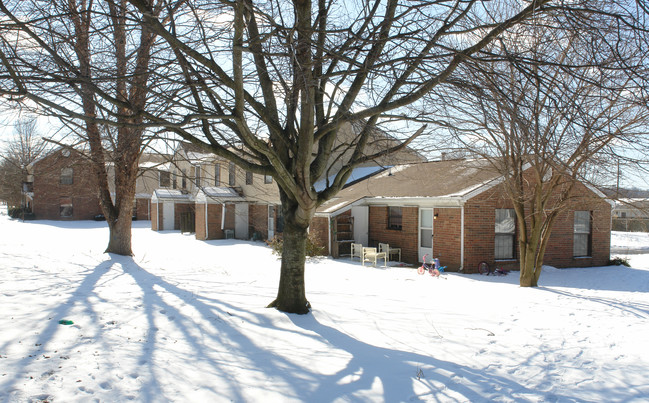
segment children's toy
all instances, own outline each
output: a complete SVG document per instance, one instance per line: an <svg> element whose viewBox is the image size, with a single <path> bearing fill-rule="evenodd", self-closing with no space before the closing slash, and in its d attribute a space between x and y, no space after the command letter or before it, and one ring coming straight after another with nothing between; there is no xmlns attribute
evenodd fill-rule
<svg viewBox="0 0 649 403"><path fill-rule="evenodd" d="M423 255L423 264L418 269L418 274L423 275L427 271L431 276L438 277L440 276L440 273L444 272L446 266L440 266L439 259L435 258L430 263L426 263L426 259L428 254Z"/></svg>

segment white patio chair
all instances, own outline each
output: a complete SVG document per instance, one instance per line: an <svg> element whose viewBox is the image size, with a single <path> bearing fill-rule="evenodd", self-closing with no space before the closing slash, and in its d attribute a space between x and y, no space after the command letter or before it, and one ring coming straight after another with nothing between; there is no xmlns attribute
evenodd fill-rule
<svg viewBox="0 0 649 403"><path fill-rule="evenodd" d="M386 243L379 243L379 252L381 252L385 253L388 259L392 261L392 255L398 255L398 259L397 261L401 262L401 248L392 248Z"/></svg>
<svg viewBox="0 0 649 403"><path fill-rule="evenodd" d="M365 262L372 262L374 267L376 268L377 260L382 258L384 261L384 267L387 267L387 260L386 253L382 252L377 252L377 249L373 247L362 247L363 254L362 263L364 267Z"/></svg>

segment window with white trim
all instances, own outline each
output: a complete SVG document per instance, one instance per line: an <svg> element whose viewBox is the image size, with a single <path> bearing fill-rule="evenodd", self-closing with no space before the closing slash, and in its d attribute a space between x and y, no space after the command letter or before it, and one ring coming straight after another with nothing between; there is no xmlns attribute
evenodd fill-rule
<svg viewBox="0 0 649 403"><path fill-rule="evenodd" d="M163 188L167 188L170 187L171 183L171 176L170 172L166 171L159 171L159 187Z"/></svg>
<svg viewBox="0 0 649 403"><path fill-rule="evenodd" d="M592 230L592 220L590 211L574 211L574 220L573 255L575 257L586 257L591 256Z"/></svg>
<svg viewBox="0 0 649 403"><path fill-rule="evenodd" d="M515 243L515 238L516 218L514 209L495 209L495 246L494 255L495 259L514 259Z"/></svg>

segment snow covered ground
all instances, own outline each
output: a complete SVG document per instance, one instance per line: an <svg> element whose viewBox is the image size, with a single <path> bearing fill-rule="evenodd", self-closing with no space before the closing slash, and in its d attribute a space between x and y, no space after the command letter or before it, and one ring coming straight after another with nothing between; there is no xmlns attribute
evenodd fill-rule
<svg viewBox="0 0 649 403"><path fill-rule="evenodd" d="M411 401L444 402L635 402L649 401L649 237L614 233L614 245L642 248L648 253L628 255L634 268L616 267L559 270L547 267L541 278L541 288L525 289L518 287L516 274L500 277L452 274L436 279L404 267L364 268L348 260L316 259L307 265L307 295L314 308L311 315L295 316L264 308L276 295L280 263L263 244L230 240L202 242L176 232L152 232L146 222L134 222L134 258L102 254L108 235L104 222L17 222L0 216L0 306L4 315L0 332L0 402L115 402L134 401L157 402L388 402ZM75 322L70 325L58 324L61 319Z"/></svg>

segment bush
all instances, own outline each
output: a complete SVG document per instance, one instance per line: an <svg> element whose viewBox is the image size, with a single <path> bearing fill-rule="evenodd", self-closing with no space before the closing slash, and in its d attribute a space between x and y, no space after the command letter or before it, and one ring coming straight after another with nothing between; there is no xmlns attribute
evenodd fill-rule
<svg viewBox="0 0 649 403"><path fill-rule="evenodd" d="M615 257L611 259L610 259L608 263L610 265L614 265L618 266L622 265L623 266L630 267L630 262L629 264L628 258Z"/></svg>
<svg viewBox="0 0 649 403"><path fill-rule="evenodd" d="M312 257L315 256L325 256L325 248L319 245L317 245L311 235L307 236L306 249L306 256ZM276 236L266 242L273 249L273 253L278 256L282 256L283 244L283 240L281 236Z"/></svg>

